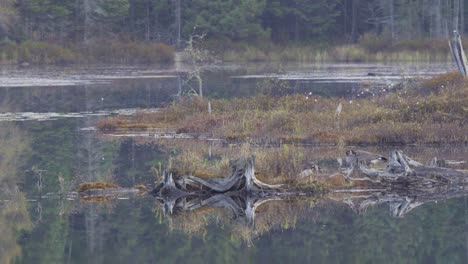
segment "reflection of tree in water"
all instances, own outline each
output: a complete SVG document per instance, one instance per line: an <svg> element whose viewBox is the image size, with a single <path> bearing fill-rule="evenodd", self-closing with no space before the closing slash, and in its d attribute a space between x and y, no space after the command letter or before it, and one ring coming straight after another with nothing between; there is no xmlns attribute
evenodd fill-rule
<svg viewBox="0 0 468 264"><path fill-rule="evenodd" d="M113 174L114 165L113 162L115 157L116 151L119 146L119 142L104 142L98 138L97 134L90 132L76 133L77 150L75 164L75 173L77 182L82 182L105 181L111 182L116 180ZM102 208L96 204L87 204L75 209L83 212L85 233L86 235L86 243L88 256L92 263L102 263L102 255L99 253L102 252L105 227L101 226L106 224L100 218ZM90 94L88 86L84 86L84 97L85 111L90 111L97 108L95 104L101 104L104 102L95 102ZM89 116L82 119L81 127L93 127L96 119Z"/></svg>
<svg viewBox="0 0 468 264"><path fill-rule="evenodd" d="M28 230L32 227L27 207L26 199L23 193L19 191L17 184L18 181L17 174L18 165L21 153L28 147L28 142L24 134L16 127L10 124L3 124L0 128L0 221L0 262L8 264L14 262L16 258L21 256L22 251L20 246L17 241L19 231L24 230Z"/></svg>
<svg viewBox="0 0 468 264"><path fill-rule="evenodd" d="M27 208L27 203L24 195L17 190L8 193L8 190L15 189L13 186L6 186L2 184L0 187L0 192L2 192L2 200L0 207L0 263L13 263L16 258L21 256L22 251L20 246L17 241L19 231L24 230L28 230L32 227ZM8 201L3 200L4 199L8 199Z"/></svg>
<svg viewBox="0 0 468 264"><path fill-rule="evenodd" d="M70 226L69 217L72 210L77 210L73 203L67 200L67 193L74 189L76 181L86 179L97 179L101 177L111 175L112 161L115 150L118 144L107 143L103 144L95 137L87 133L82 133L77 130L86 125L91 124L91 120L78 120L69 119L65 120L48 122L33 122L25 124L24 128L31 132L30 147L24 154L25 162L21 167L26 171L24 179L24 188L31 198L37 200L31 203L31 216L38 226L27 234L28 239L24 241L24 253L22 257L23 261L28 263L63 263L72 254L75 247L69 233ZM88 224L90 237L89 241L98 241L99 234L93 231L92 223L95 219L97 214L93 210L89 210ZM37 188L38 174L42 179L42 188Z"/></svg>
<svg viewBox="0 0 468 264"><path fill-rule="evenodd" d="M461 199L442 201L436 207L428 205L422 206L415 212L407 215L402 219L389 217L387 209L381 207L369 208L364 215L356 214L343 204L326 199L318 201L303 200L275 201L264 204L258 208L254 225L249 225L244 219L233 218L229 211L214 207L206 207L191 211L182 211L168 217L169 226L192 236L211 237L210 232L222 232L212 226L218 226L235 241L240 240L259 249L266 248L278 249L265 254L260 253L255 257L264 261L279 261L313 259L321 263L366 263L378 260L384 263L395 263L390 260L400 263L425 262L429 260L444 263L445 258L451 263L464 263L465 257L464 247L466 238L464 227L466 210Z"/></svg>
<svg viewBox="0 0 468 264"><path fill-rule="evenodd" d="M179 211L165 218L160 210L154 218L154 198L142 198L125 201L114 200L103 204L81 203L73 209L75 213L63 219L57 217L57 210L44 215L44 223L41 227L45 235L31 238L36 241L46 241L46 237L54 237L57 242L53 245L47 241L43 247L37 244L26 249L40 248L35 254L41 261L54 260L62 262L67 259L71 248L70 257L76 262L126 262L145 263L157 260L163 262L182 262L189 259L194 263L204 263L214 260L232 263L244 260L270 261L305 260L326 263L361 263L376 259L385 263L394 258L401 262L408 258L418 263L431 258L442 260L445 255L450 262L463 263L460 259L463 254L463 203L456 201L439 202L438 206L423 205L412 211L402 219L390 218L387 208L369 207L365 214L356 214L343 204L327 200L301 200L270 201L257 207L253 225L243 216L234 217L232 210L221 207L207 206L189 211ZM130 140L122 143L115 164L119 165L113 171L121 186L132 186L133 182L129 179L134 175L137 183L149 177L150 168L163 158L158 148L147 145L139 145ZM304 156L311 157L321 167L332 163L330 157L334 154L319 153ZM207 146L200 155L207 159L208 167L213 165L212 160L221 160L219 150L212 148L210 157ZM294 151L282 149L276 156L293 158L294 163L302 163L294 156ZM25 260L33 261L34 254L30 253ZM245 250L244 245L252 245L251 249ZM321 156L326 157L321 161L315 158ZM198 160L198 156L187 155ZM54 252L62 257L55 258ZM271 171L278 171L274 165ZM275 160L269 156L268 162ZM174 165L182 165L175 160Z"/></svg>
<svg viewBox="0 0 468 264"><path fill-rule="evenodd" d="M74 165L77 177L77 181L81 182L98 181L112 181L113 160L116 148L118 148L118 142L104 142L98 138L97 134L90 132L85 132L81 133L76 133L76 137L75 141L77 146L76 160ZM88 86L84 86L84 97L85 111L91 111L97 107L95 105L100 103L87 98L90 97ZM93 127L95 124L95 118L88 116L83 118L80 126L85 127Z"/></svg>

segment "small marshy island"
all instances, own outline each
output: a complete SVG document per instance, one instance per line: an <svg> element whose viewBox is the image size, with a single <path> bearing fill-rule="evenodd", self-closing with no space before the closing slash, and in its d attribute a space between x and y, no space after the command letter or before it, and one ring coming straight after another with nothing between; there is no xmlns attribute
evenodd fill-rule
<svg viewBox="0 0 468 264"><path fill-rule="evenodd" d="M141 112L131 116L113 116L100 119L96 126L104 136L137 137L138 144L156 144L172 154L170 160L155 170L158 184L148 192L156 198L164 215L169 215L184 222L190 221L183 216L188 213L197 215L209 208L222 208L230 212L232 217L245 219L244 239L249 243L264 227L268 230L289 220L283 219L279 223L265 224L259 229L255 224L257 208L269 202L301 203L305 200L315 205L328 201L340 202L360 214L372 205L389 204L391 214L396 217L402 217L415 208L426 203L467 196L466 187L468 183L468 166L463 156L456 160L447 160L416 153L418 161L396 149L411 146L437 146L466 145L468 141L468 82L460 73L452 72L425 79L406 80L375 95L364 95L360 98L335 98L296 93L284 82L277 80L264 81L259 88L259 94L249 97L229 99L210 99L197 96L183 96L155 112ZM378 148L391 146L394 150L381 154L359 150L359 146ZM304 217L297 213L293 217Z"/></svg>
<svg viewBox="0 0 468 264"><path fill-rule="evenodd" d="M329 98L305 94L294 94L282 81L265 82L260 94L252 97L213 100L199 97L183 97L154 113L138 113L134 116L106 117L98 122L97 127L102 133L145 131L160 133L186 134L196 137L219 139L229 143L273 144L292 143L319 145L368 145L391 144L399 145L416 144L468 144L468 82L458 73L453 72L422 80L409 80L393 86L378 95L354 99Z"/></svg>
<svg viewBox="0 0 468 264"><path fill-rule="evenodd" d="M450 72L426 78L406 79L389 86L376 88L362 87L351 97L322 96L297 90L286 79L272 78L257 82L255 95L249 96L217 99L202 96L201 79L199 93L179 94L174 100L155 111L143 111L127 116L116 115L102 118L96 124L97 131L107 138L135 138L138 145L156 145L171 158L153 170L157 182L145 192L156 198L160 214L169 218L174 227L190 235L204 233L213 219L231 227L230 234L249 244L263 233L302 219L308 219L314 215L309 208L319 208L325 204L341 204L362 215L369 207L387 204L393 217L401 218L420 205L466 196L468 181L468 166L465 155L452 160L412 151L417 157L410 156L398 149L409 147L448 146L467 146L468 140L468 81L458 58L460 72ZM118 197L117 193L143 192L135 188L121 188L110 192L105 189L80 192L82 197L90 201L107 201L106 197ZM366 151L386 148L388 153ZM283 211L283 217L273 216L275 211ZM457 61L456 48L451 47Z"/></svg>

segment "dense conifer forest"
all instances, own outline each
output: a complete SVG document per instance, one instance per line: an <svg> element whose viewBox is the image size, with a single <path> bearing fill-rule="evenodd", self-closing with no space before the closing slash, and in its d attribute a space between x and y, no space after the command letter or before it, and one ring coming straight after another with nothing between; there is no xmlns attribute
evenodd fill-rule
<svg viewBox="0 0 468 264"><path fill-rule="evenodd" d="M158 61L171 60L171 50L166 47L139 46L135 43L162 43L175 49L183 49L191 35L205 35L204 42L212 50L236 49L243 45L257 48L268 49L274 46L323 46L359 43L371 51L391 49L429 49L446 47L446 39L453 30L457 30L464 34L466 27L465 15L468 8L464 1L456 0L0 0L0 37L3 61L15 61L29 51L50 49L49 44L57 45L51 53L62 53L63 61L76 60L71 53L67 55L60 47L72 48L82 54L84 49L94 57L104 58L126 49L139 50L135 60L139 61L155 50L168 56L146 59ZM11 43L18 44L29 43L19 51L11 52ZM98 48L116 42L121 44L112 46L110 51ZM124 57L121 62L133 62L122 53L113 57ZM31 42L42 42L43 47Z"/></svg>

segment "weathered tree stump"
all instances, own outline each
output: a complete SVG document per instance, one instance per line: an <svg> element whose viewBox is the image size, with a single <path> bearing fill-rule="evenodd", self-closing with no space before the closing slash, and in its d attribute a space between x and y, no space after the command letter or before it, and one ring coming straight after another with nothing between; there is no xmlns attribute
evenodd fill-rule
<svg viewBox="0 0 468 264"><path fill-rule="evenodd" d="M372 205L384 203L388 203L392 214L397 217L401 217L418 206L425 203L468 195L468 171L434 166L434 164L427 166L412 159L398 151L394 151L388 158L361 151L348 151L346 159L350 166L345 177L350 181L369 181L371 187L356 189L352 188L334 191L329 196L333 198L333 193L340 192L338 200L347 204L357 212L362 212ZM255 212L258 206L269 201L294 199L300 196L314 196L315 192L304 192L300 190L295 190L283 185L271 185L262 182L255 177L255 158L244 159L234 162L231 176L207 180L192 176L186 176L176 180L169 174L165 173L162 182L151 192L157 199L162 207L165 214L174 214L180 210L184 211L195 210L204 207L222 207L231 211L236 218L242 217L252 224L255 220ZM389 163L385 167L376 169L369 166L375 160L372 156Z"/></svg>
<svg viewBox="0 0 468 264"><path fill-rule="evenodd" d="M373 183L373 187L368 189L352 190L340 190L339 193L348 193L344 196L341 194L339 199L350 206L351 208L359 213L364 212L369 206L384 203L389 203L391 213L396 217L401 217L413 209L423 204L468 195L468 171L449 168L436 167L436 163L432 162L429 166L424 165L412 159L398 151L393 151L390 156L388 165L384 168L380 169L374 169L370 168L358 160L351 164L351 168L347 172L347 179L350 181L361 181L366 180Z"/></svg>

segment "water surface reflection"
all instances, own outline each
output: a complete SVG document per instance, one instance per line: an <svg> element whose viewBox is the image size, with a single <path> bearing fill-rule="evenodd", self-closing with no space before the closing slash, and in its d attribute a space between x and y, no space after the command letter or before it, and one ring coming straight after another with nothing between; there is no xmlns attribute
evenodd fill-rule
<svg viewBox="0 0 468 264"><path fill-rule="evenodd" d="M254 222L223 207L207 206L195 210L166 214L158 201L152 196L124 196L102 203L92 203L80 200L74 192L78 183L85 181L110 180L126 187L142 184L153 187L162 168L172 166L181 172L188 171L189 167L177 166L176 157L182 153L188 156L192 153L192 161L208 169L218 162L236 158L240 154L261 154L262 150L243 146L224 146L219 142L195 142L172 140L156 140L143 137L119 139L103 136L93 131L81 129L94 126L97 118L93 113L71 118L66 116L51 120L17 122L11 118L0 121L0 263L185 263L189 261L195 263L281 263L294 261L328 263L467 263L468 200L467 196L425 203L409 211L399 218L393 216L388 203L377 204L362 210L355 210L343 201L348 197L341 195L322 195L310 198L266 202L256 207ZM18 116L25 112L40 113L77 114L133 108L157 108L171 101L178 91L176 79L171 77L160 78L122 79L46 87L34 81L22 87L12 85L0 87L0 111ZM312 88L333 94L343 95L343 91L331 91L335 85L329 83L321 88L316 86L317 80L310 80L313 74L332 72L329 67L285 67L281 70L252 67L233 67L220 73L213 70L205 73L205 95L215 97L249 96L255 93L256 80L252 75L269 75L273 73L288 81L302 83L295 88L305 92ZM302 147L283 146L269 149L271 155L264 155L265 164L272 164L265 170L274 176L292 177L312 160L324 170L338 168L337 157L342 156L344 149L332 147ZM455 160L468 160L468 148L464 146L432 147L408 147L399 148L409 156L426 163L434 157ZM361 67L352 71L338 72L342 78L359 78L371 71L391 76L394 72L385 65ZM395 146L364 148L373 152L387 154ZM291 157L282 163L266 163L277 157ZM347 83L352 91L356 82ZM155 73L138 70L149 76ZM445 71L446 67L432 70ZM383 78L385 83L393 78Z"/></svg>

